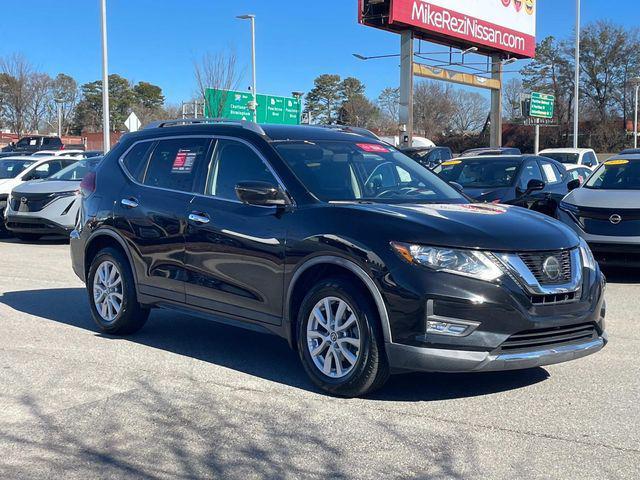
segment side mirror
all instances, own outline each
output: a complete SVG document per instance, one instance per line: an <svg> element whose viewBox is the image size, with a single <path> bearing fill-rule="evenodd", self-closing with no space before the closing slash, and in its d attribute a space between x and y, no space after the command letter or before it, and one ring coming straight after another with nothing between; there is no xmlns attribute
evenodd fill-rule
<svg viewBox="0 0 640 480"><path fill-rule="evenodd" d="M460 193L464 193L464 189L463 186L458 183L454 181L450 181L449 184L451 186Z"/></svg>
<svg viewBox="0 0 640 480"><path fill-rule="evenodd" d="M255 182L241 182L235 186L236 195L241 202L245 204L260 206L285 206L291 204L286 195L277 187L268 182Z"/></svg>
<svg viewBox="0 0 640 480"><path fill-rule="evenodd" d="M581 181L578 179L573 179L567 183L567 187L568 191L572 191L581 186Z"/></svg>
<svg viewBox="0 0 640 480"><path fill-rule="evenodd" d="M523 195L527 195L535 191L539 191L544 189L546 185L543 181L536 179L532 179L528 182L526 190L523 193Z"/></svg>

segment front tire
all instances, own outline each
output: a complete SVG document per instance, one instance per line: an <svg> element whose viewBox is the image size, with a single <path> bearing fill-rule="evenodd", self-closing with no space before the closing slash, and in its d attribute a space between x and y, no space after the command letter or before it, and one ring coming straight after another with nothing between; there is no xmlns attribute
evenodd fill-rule
<svg viewBox="0 0 640 480"><path fill-rule="evenodd" d="M351 397L365 395L381 387L388 379L389 369L384 349L384 344L378 315L366 291L354 285L349 279L337 277L320 281L305 296L298 314L297 327L297 342L298 350L304 369L314 383L323 390L336 396Z"/></svg>
<svg viewBox="0 0 640 480"><path fill-rule="evenodd" d="M149 310L141 306L137 301L134 278L127 258L122 252L113 248L104 248L93 258L87 280L87 288L92 317L102 332L115 335L124 335L134 333L144 325L148 318Z"/></svg>

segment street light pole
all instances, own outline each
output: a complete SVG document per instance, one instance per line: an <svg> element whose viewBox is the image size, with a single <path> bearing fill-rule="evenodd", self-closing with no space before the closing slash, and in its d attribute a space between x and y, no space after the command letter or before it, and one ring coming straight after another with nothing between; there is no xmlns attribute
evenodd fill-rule
<svg viewBox="0 0 640 480"><path fill-rule="evenodd" d="M575 46L575 71L574 80L575 84L574 89L574 122L573 131L574 129L573 147L578 149L579 119L579 93L580 71L580 0L576 0L576 7Z"/></svg>
<svg viewBox="0 0 640 480"><path fill-rule="evenodd" d="M252 95L253 99L252 104L253 121L256 122L257 120L257 104L256 69L255 40L255 14L247 14L236 17L245 20L250 20L251 24L251 50L252 72Z"/></svg>
<svg viewBox="0 0 640 480"><path fill-rule="evenodd" d="M102 85L103 115L103 146L104 154L110 150L110 137L109 114L109 92L108 69L107 31L106 12L106 0L101 0L101 14L102 36L102 68L103 72Z"/></svg>

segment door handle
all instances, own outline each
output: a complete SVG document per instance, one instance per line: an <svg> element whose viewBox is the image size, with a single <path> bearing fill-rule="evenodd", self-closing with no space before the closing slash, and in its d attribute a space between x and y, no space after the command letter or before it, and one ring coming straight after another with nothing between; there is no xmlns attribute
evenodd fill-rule
<svg viewBox="0 0 640 480"><path fill-rule="evenodd" d="M122 206L126 207L127 208L135 208L139 206L139 204L136 199L132 198L122 198L120 202Z"/></svg>
<svg viewBox="0 0 640 480"><path fill-rule="evenodd" d="M191 213L187 216L189 220L195 223L202 224L206 224L210 222L210 218L205 214Z"/></svg>

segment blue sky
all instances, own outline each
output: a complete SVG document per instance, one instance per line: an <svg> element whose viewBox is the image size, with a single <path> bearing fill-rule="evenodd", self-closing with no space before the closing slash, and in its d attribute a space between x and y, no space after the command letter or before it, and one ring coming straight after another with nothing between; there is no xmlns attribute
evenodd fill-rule
<svg viewBox="0 0 640 480"><path fill-rule="evenodd" d="M292 90L308 91L312 87L314 78L321 73L336 73L342 76L356 76L366 84L368 96L375 97L385 86L397 86L399 73L396 60L360 61L351 56L355 51L367 55L395 53L399 50L399 36L357 25L357 0L108 0L110 73L117 73L133 81L144 80L161 86L168 100L174 103L189 99L195 90L192 64L203 52L234 48L246 73L240 87L244 88L250 84L250 37L249 22L234 19L237 14L256 13L258 92L288 96ZM0 26L0 57L16 52L22 53L38 68L52 75L62 72L72 75L82 84L101 77L99 0L47 0L7 1L3 2ZM538 0L538 39L550 35L565 37L572 34L575 0ZM600 19L608 19L631 27L637 25L636 3L629 0L582 0L583 24ZM524 63L519 62L509 68L516 69Z"/></svg>

